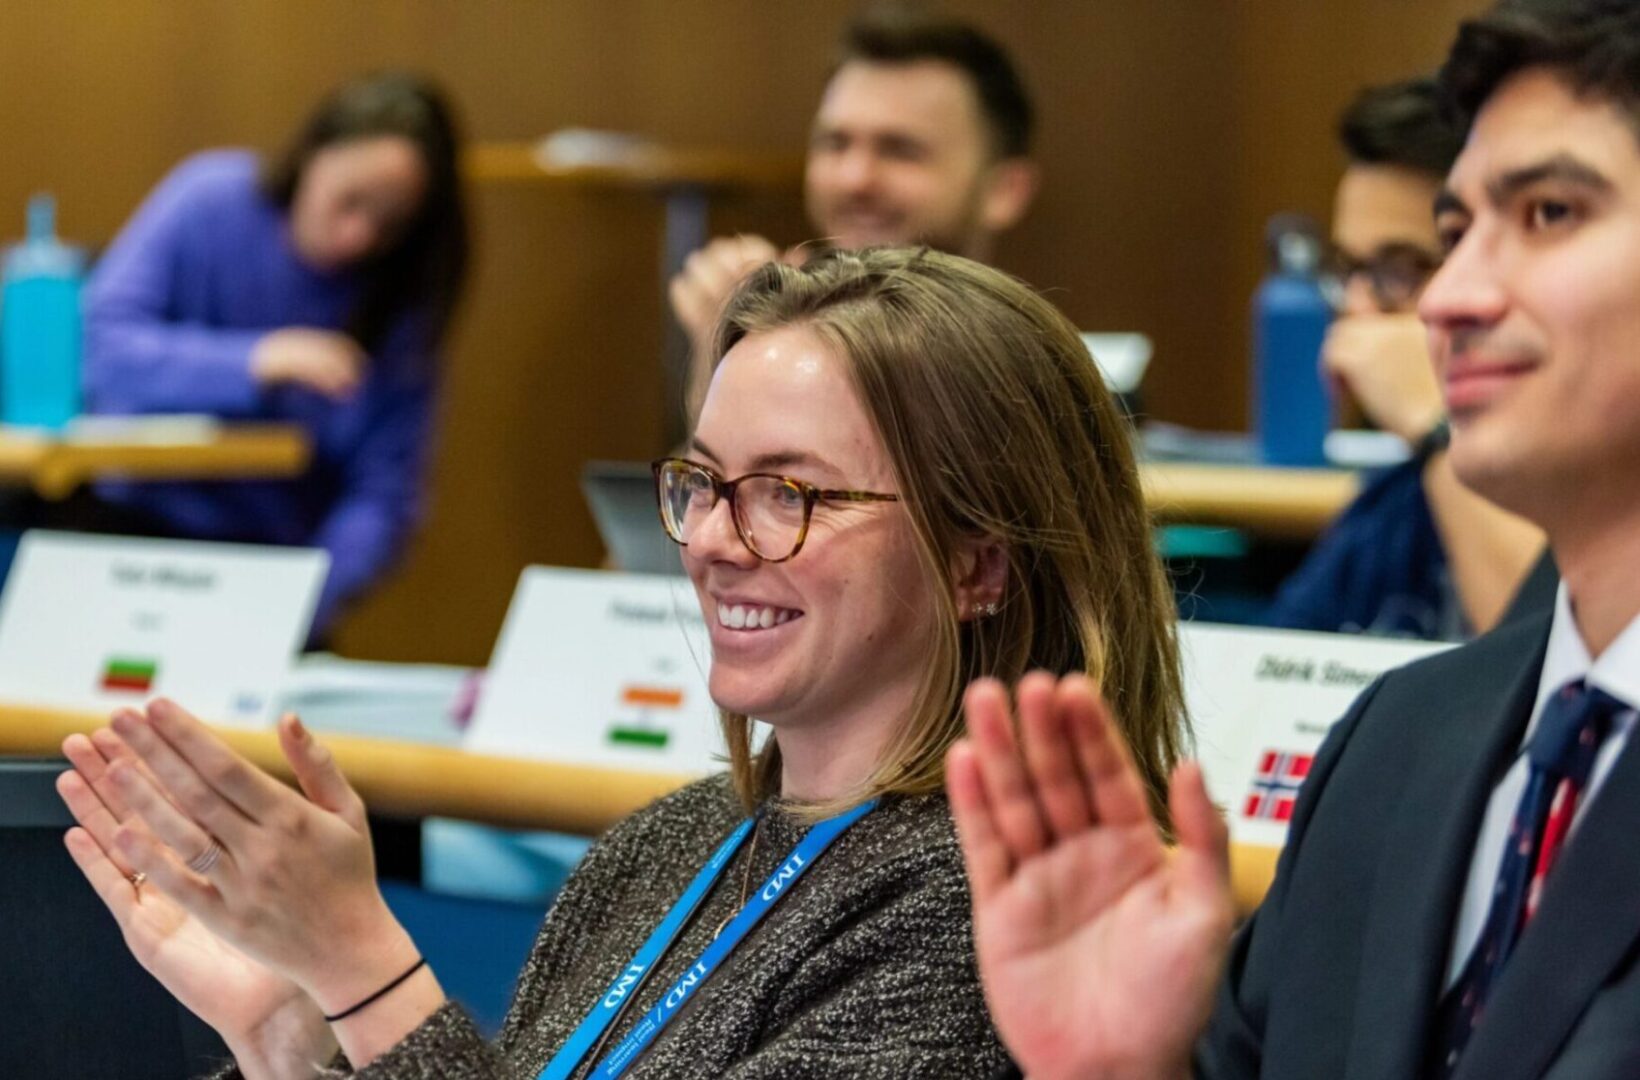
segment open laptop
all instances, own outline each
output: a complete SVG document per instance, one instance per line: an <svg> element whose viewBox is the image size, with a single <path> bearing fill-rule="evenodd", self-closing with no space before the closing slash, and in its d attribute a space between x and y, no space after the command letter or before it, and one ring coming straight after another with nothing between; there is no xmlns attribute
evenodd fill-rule
<svg viewBox="0 0 1640 1080"><path fill-rule="evenodd" d="M596 460L586 463L582 473L582 489L603 542L616 568L629 572L682 575L683 571L680 548L666 536L659 517L651 470L648 463Z"/></svg>

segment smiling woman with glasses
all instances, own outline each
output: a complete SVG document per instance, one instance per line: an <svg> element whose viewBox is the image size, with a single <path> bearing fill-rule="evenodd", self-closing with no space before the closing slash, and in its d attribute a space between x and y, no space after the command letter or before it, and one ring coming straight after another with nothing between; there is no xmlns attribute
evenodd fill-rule
<svg viewBox="0 0 1640 1080"><path fill-rule="evenodd" d="M979 986L964 866L943 788L946 754L961 732L963 690L986 675L1014 683L1034 669L1092 677L1111 701L1163 829L1165 780L1185 740L1170 590L1154 553L1126 427L1071 324L1026 286L978 263L922 250L828 254L802 268L770 264L747 279L722 317L711 384L685 455L654 464L660 520L678 548L711 635L709 690L721 713L730 771L697 782L623 821L597 844L558 897L523 976L498 1046L487 1046L443 992L376 894L356 798L299 729L283 728L307 801L211 749L191 772L166 747L203 740L192 721L168 705L118 720L113 733L148 764L107 797L152 823L152 844L76 843L113 904L157 905L192 951L133 946L160 978L215 1019L243 1062L273 1075L342 1050L380 1077L731 1077L986 1078L1005 1061ZM80 747L83 780L69 785L91 835L108 832L93 793L106 771ZM1021 696L1041 695L1041 677L1022 683ZM140 891L118 876L146 873ZM753 717L773 733L754 740ZM1055 823L1029 823L1046 840Z"/></svg>

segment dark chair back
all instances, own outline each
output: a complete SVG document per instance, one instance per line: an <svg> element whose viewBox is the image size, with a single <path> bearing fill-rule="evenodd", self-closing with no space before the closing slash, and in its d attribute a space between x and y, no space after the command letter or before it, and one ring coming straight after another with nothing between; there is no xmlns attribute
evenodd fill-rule
<svg viewBox="0 0 1640 1080"><path fill-rule="evenodd" d="M63 760L0 759L0 973L0 1076L46 1080L174 1080L208 1073L227 1058L226 1048L214 1032L178 1004L131 956L114 921L68 855L62 835L74 823L53 788L56 776L67 767Z"/></svg>

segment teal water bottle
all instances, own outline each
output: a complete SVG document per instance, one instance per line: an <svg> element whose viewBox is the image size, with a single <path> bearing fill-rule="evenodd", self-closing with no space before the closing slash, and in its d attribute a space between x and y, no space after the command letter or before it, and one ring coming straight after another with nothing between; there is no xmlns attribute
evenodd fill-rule
<svg viewBox="0 0 1640 1080"><path fill-rule="evenodd" d="M7 252L0 287L0 422L60 431L80 410L80 299L84 269L83 253L62 243L55 234L55 201L49 194L38 194L29 201L27 238Z"/></svg>

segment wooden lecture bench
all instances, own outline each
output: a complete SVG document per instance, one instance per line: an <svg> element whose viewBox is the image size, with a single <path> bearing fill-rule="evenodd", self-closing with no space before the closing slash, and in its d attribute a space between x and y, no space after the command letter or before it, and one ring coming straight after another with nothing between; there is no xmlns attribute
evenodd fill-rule
<svg viewBox="0 0 1640 1080"><path fill-rule="evenodd" d="M293 477L308 465L311 449L306 435L297 426L273 424L229 424L203 435L184 435L171 440L135 429L128 439L107 430L92 437L59 437L19 428L0 426L0 485L31 487L41 498L54 501L65 498L81 485L96 479L117 477L141 480L185 480Z"/></svg>
<svg viewBox="0 0 1640 1080"><path fill-rule="evenodd" d="M1329 525L1358 494L1361 482L1355 472L1337 469L1308 469L1173 462L1144 462L1139 466L1146 502L1158 521L1235 527L1261 534L1300 539L1313 538Z"/></svg>
<svg viewBox="0 0 1640 1080"><path fill-rule="evenodd" d="M692 775L637 772L477 754L431 745L318 732L372 812L401 817L444 816L514 828L539 829L593 837L651 801L693 780ZM106 719L99 714L0 704L0 755L57 756L64 736L101 727ZM1232 849L1232 887L1238 910L1245 915L1257 906L1272 880L1279 849L1236 845ZM215 728L228 744L264 769L288 781L292 779L271 728L257 730Z"/></svg>
<svg viewBox="0 0 1640 1080"><path fill-rule="evenodd" d="M805 159L799 154L666 146L637 140L625 144L611 138L608 151L575 160L541 150L544 144L526 141L488 142L472 145L466 152L462 169L469 180L480 184L525 182L568 189L662 189L681 187L725 189L795 189L801 181Z"/></svg>

